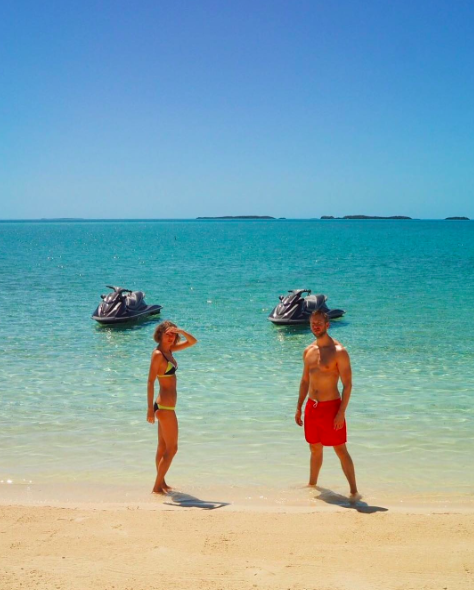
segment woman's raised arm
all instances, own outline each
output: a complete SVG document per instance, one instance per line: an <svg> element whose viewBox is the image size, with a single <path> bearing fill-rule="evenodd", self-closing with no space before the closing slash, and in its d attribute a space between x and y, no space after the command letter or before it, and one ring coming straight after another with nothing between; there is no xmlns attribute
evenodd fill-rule
<svg viewBox="0 0 474 590"><path fill-rule="evenodd" d="M172 330L176 333L186 338L186 341L172 346L170 351L174 352L182 350L192 346L197 343L197 339L190 334L179 328L170 328L170 332Z"/></svg>

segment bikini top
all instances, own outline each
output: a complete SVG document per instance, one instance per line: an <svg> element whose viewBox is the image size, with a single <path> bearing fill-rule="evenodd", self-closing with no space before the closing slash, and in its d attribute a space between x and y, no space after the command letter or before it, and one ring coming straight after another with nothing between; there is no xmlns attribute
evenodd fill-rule
<svg viewBox="0 0 474 590"><path fill-rule="evenodd" d="M168 362L166 369L164 373L165 374L157 375L157 377L169 377L175 375L176 372L178 368L177 364L173 364L166 356L162 351L160 351L163 356Z"/></svg>

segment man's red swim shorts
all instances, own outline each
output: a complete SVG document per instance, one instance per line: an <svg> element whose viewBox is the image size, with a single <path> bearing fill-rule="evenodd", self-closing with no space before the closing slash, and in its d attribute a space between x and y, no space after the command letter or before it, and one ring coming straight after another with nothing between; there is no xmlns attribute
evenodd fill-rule
<svg viewBox="0 0 474 590"><path fill-rule="evenodd" d="M343 427L337 431L334 427L334 420L341 404L341 399L320 402L316 402L309 398L305 407L304 425L305 439L310 444L315 444L320 443L325 446L337 446L346 443L347 439L346 424L345 420Z"/></svg>

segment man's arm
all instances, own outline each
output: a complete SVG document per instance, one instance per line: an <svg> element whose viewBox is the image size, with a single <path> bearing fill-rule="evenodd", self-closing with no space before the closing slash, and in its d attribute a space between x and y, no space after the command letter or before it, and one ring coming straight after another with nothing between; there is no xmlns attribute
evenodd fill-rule
<svg viewBox="0 0 474 590"><path fill-rule="evenodd" d="M342 395L342 400L340 408L334 420L334 428L337 430L343 427L345 418L345 412L348 405L352 389L352 373L349 355L345 349L343 349L338 354L337 362L340 378L343 386Z"/></svg>
<svg viewBox="0 0 474 590"><path fill-rule="evenodd" d="M301 418L302 408L305 399L308 393L309 385L309 367L306 361L307 349L303 352L303 360L304 364L302 377L300 383L299 393L296 412L295 415L295 421L299 426L303 426L303 422Z"/></svg>

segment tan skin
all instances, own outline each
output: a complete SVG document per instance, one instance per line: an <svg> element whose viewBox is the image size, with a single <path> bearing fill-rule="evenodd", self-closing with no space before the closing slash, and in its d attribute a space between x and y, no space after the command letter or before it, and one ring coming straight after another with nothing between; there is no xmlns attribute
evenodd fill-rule
<svg viewBox="0 0 474 590"><path fill-rule="evenodd" d="M172 354L195 345L197 340L191 335L176 327L170 327L165 332L157 349L152 354L148 379L147 394L148 407L147 412L147 421L152 424L158 419L158 443L156 457L156 464L157 474L152 493L165 494L171 489L165 482L165 476L178 449L178 421L174 410L160 409L154 412L154 389L156 378L159 383L159 390L157 403L161 405L174 408L177 400L177 380L176 375L157 377L164 374L168 365L168 358L172 363L177 364ZM178 334L187 339L181 343L176 343Z"/></svg>
<svg viewBox="0 0 474 590"><path fill-rule="evenodd" d="M307 396L312 400L320 402L335 400L341 397L338 387L339 379L343 387L341 406L334 420L334 428L338 430L344 427L345 414L350 398L352 387L352 374L349 355L344 347L337 341L330 337L327 332L329 325L321 315L312 315L310 323L312 331L317 340L306 348L303 355L304 364L295 418L297 424L303 427L302 412L303 404ZM341 462L341 466L350 486L350 499L355 500L360 498L357 488L354 466L345 443L333 447ZM323 459L323 444L309 444L311 453L309 486L316 486Z"/></svg>

